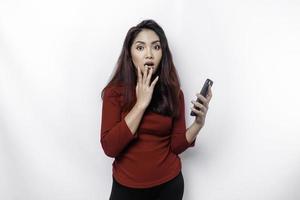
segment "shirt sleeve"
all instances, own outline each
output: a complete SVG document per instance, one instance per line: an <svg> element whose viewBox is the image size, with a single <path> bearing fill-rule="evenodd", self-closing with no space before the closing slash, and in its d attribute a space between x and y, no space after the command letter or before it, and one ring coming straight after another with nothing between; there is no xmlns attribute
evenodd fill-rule
<svg viewBox="0 0 300 200"><path fill-rule="evenodd" d="M183 90L180 90L179 97L179 108L180 112L179 117L175 118L173 118L173 123L171 135L171 151L176 154L179 154L185 151L187 148L192 147L195 145L195 141L196 139L191 143L188 142L186 138L186 131L185 112L185 108L184 95L182 91Z"/></svg>
<svg viewBox="0 0 300 200"><path fill-rule="evenodd" d="M102 109L101 132L100 141L105 154L110 157L117 157L122 151L129 143L131 141L136 138L131 132L125 120L125 118L121 118L121 112L120 93L112 88L106 88L104 93L103 100Z"/></svg>

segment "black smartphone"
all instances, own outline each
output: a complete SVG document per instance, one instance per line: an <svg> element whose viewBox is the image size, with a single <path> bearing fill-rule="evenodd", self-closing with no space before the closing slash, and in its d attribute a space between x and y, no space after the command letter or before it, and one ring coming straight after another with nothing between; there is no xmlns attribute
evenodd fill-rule
<svg viewBox="0 0 300 200"><path fill-rule="evenodd" d="M213 81L209 79L206 79L206 80L201 90L200 94L205 97L207 96L208 91L208 87L213 85ZM192 111L191 111L190 115L192 116L196 116L196 113ZM204 103L198 98L197 98L197 102ZM198 111L199 109L194 106L194 109L195 107Z"/></svg>

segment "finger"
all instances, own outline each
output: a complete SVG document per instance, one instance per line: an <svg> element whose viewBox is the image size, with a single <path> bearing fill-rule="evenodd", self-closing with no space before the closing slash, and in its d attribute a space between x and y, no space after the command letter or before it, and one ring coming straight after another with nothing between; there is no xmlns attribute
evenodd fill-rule
<svg viewBox="0 0 300 200"><path fill-rule="evenodd" d="M138 69L138 83L141 83L142 79L142 76L141 71L139 66L137 67Z"/></svg>
<svg viewBox="0 0 300 200"><path fill-rule="evenodd" d="M212 97L212 94L211 85L209 85L207 99L208 99L208 103Z"/></svg>
<svg viewBox="0 0 300 200"><path fill-rule="evenodd" d="M203 105L200 103L196 101L191 101L195 106L196 107L203 111L203 112L207 112L208 108L204 105Z"/></svg>
<svg viewBox="0 0 300 200"><path fill-rule="evenodd" d="M211 100L212 96L211 86L209 86L208 94L206 100L207 98L207 108Z"/></svg>
<svg viewBox="0 0 300 200"><path fill-rule="evenodd" d="M154 68L150 67L148 76L147 77L146 84L149 85L151 77L152 77L153 69Z"/></svg>
<svg viewBox="0 0 300 200"><path fill-rule="evenodd" d="M203 105L198 106L194 105L194 108L198 110L204 112L202 113L207 113L208 109L208 108Z"/></svg>
<svg viewBox="0 0 300 200"><path fill-rule="evenodd" d="M199 116L204 117L205 115L205 113L192 107L191 106L191 110Z"/></svg>
<svg viewBox="0 0 300 200"><path fill-rule="evenodd" d="M208 105L208 101L207 98L204 97L204 96L199 93L196 94L197 98L198 98L202 101L204 105Z"/></svg>
<svg viewBox="0 0 300 200"><path fill-rule="evenodd" d="M147 77L148 71L148 65L145 65L144 69L143 78L143 84L146 84Z"/></svg>
<svg viewBox="0 0 300 200"><path fill-rule="evenodd" d="M151 87L153 88L157 82L159 78L159 76L157 76L152 82L150 86Z"/></svg>

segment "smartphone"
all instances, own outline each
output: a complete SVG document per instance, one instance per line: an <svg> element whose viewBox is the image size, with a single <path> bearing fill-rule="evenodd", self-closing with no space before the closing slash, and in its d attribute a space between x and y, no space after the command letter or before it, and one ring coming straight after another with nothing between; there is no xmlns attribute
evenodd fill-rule
<svg viewBox="0 0 300 200"><path fill-rule="evenodd" d="M213 81L209 79L206 79L206 80L201 90L200 94L205 97L207 96L208 91L208 87L213 85ZM192 116L196 116L196 113L192 111L191 111L190 115ZM203 102L198 98L197 97L197 102L200 102L202 104ZM198 108L194 106L194 109L195 107L198 111L199 110Z"/></svg>

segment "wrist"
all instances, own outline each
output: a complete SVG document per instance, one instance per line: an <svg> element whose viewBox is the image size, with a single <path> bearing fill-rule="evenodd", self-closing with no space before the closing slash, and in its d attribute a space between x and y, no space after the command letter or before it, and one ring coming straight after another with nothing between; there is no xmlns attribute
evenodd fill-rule
<svg viewBox="0 0 300 200"><path fill-rule="evenodd" d="M146 107L138 103L136 103L134 107L139 110L141 111L145 111L146 109Z"/></svg>
<svg viewBox="0 0 300 200"><path fill-rule="evenodd" d="M201 123L196 123L198 122L194 121L193 126L194 126L198 129L201 130L199 129L203 129L201 128L205 125Z"/></svg>

